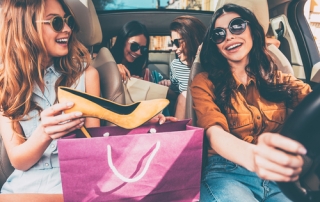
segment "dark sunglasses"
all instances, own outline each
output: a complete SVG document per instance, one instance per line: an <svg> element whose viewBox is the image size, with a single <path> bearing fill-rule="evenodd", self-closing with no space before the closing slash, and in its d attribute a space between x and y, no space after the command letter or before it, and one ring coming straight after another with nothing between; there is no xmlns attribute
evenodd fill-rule
<svg viewBox="0 0 320 202"><path fill-rule="evenodd" d="M38 21L36 22L40 22L46 24L50 24L50 25L56 33L57 32L61 32L64 26L64 23L66 23L72 31L75 27L75 23L76 24L73 16L71 15L70 15L65 18L64 18L60 16L56 16L50 19L51 20L46 20Z"/></svg>
<svg viewBox="0 0 320 202"><path fill-rule="evenodd" d="M246 29L248 21L244 20L240 18L235 18L231 20L228 26L229 31L233 34L238 35L242 34ZM214 43L218 44L222 43L225 39L227 34L226 28L223 28L219 27L212 30L211 38L210 38Z"/></svg>
<svg viewBox="0 0 320 202"><path fill-rule="evenodd" d="M131 42L130 49L131 51L136 52L140 49L140 53L143 54L147 53L148 49L146 46L140 46L138 43L134 42L132 44Z"/></svg>
<svg viewBox="0 0 320 202"><path fill-rule="evenodd" d="M180 40L183 40L183 38L178 38L180 39L173 39L175 40L171 41L173 47L174 44L178 49L180 46Z"/></svg>

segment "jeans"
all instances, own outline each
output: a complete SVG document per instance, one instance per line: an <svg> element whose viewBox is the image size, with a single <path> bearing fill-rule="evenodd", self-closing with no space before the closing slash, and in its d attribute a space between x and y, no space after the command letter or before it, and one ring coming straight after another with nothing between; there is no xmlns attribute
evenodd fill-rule
<svg viewBox="0 0 320 202"><path fill-rule="evenodd" d="M271 181L264 180L258 177L255 173L248 170L230 161L229 161L218 155L215 155L208 158L208 163L204 171L202 180L201 184L200 197L201 202L291 202L281 191L275 182Z"/></svg>

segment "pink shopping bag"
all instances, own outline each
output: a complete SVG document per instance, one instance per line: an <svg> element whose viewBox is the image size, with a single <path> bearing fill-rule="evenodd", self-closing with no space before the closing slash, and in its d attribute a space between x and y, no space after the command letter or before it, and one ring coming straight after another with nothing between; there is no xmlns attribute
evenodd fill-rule
<svg viewBox="0 0 320 202"><path fill-rule="evenodd" d="M202 159L203 129L186 125L188 120L176 122L168 122L161 125L157 124L147 124L132 130L123 129L116 126L110 126L88 129L91 134L95 138L79 138L84 136L80 130L75 131L69 137L73 136L78 138L62 139L58 139L58 146L64 201L146 201L159 202L184 201L188 202L195 201L199 201L199 197Z"/></svg>

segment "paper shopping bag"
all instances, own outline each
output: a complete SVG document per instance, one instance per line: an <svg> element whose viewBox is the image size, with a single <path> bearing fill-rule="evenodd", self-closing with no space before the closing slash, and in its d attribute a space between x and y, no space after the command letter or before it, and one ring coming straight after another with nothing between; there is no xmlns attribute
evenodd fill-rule
<svg viewBox="0 0 320 202"><path fill-rule="evenodd" d="M168 87L162 85L147 81L131 77L124 85L125 93L126 104L131 104L135 102L139 102L139 101L155 99L166 98L168 90Z"/></svg>
<svg viewBox="0 0 320 202"><path fill-rule="evenodd" d="M155 124L147 124L132 130L123 129L116 126L111 126L88 129L93 138L78 138L85 136L78 130L69 135L77 138L63 139L58 140L59 157L64 200L67 201L138 201L153 202L184 201L188 202L195 201L199 201L200 179L201 173L203 129L186 125L188 121L170 122L161 125Z"/></svg>

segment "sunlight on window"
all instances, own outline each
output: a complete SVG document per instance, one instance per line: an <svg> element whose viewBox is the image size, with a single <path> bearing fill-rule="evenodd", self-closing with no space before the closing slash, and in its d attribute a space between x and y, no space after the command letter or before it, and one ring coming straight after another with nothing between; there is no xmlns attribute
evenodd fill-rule
<svg viewBox="0 0 320 202"><path fill-rule="evenodd" d="M305 5L304 13L305 13L306 18L308 21L315 40L317 44L319 50L320 52L320 0L308 0Z"/></svg>

